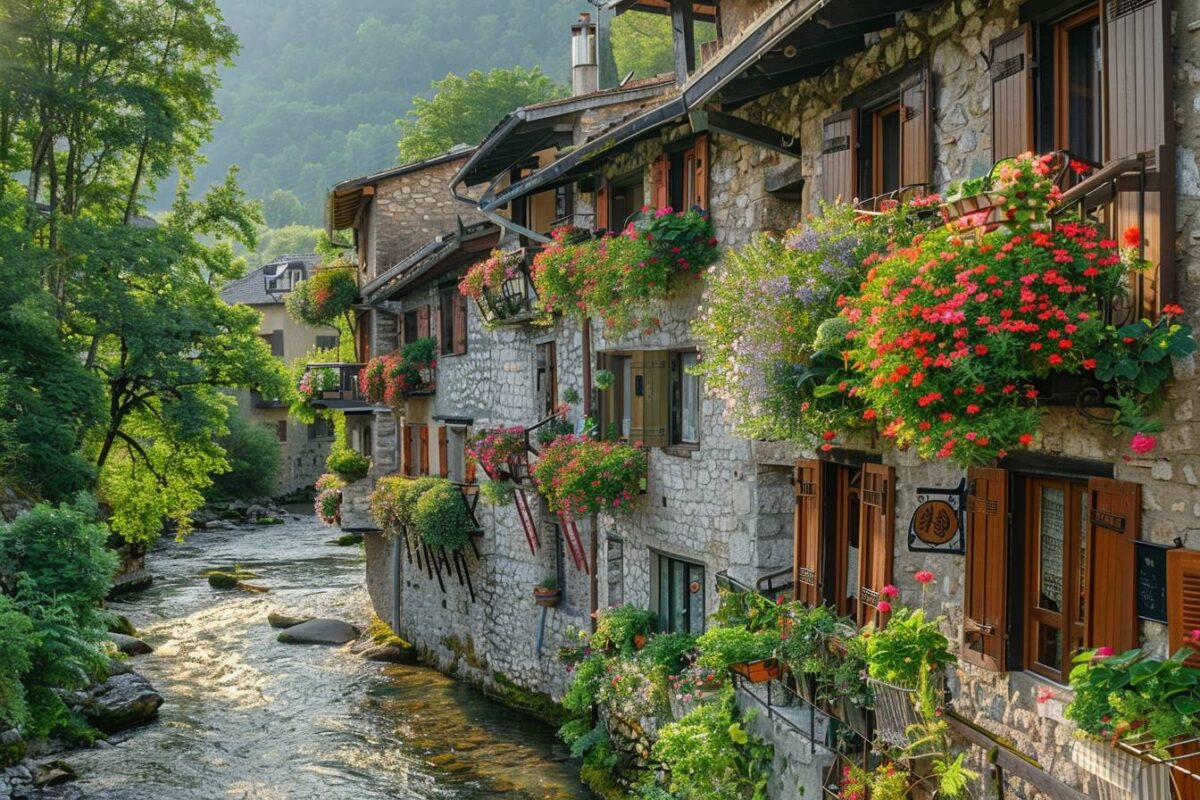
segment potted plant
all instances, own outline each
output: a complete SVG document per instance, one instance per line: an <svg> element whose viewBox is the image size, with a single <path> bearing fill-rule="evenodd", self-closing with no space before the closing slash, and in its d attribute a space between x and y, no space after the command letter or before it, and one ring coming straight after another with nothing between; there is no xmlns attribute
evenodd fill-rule
<svg viewBox="0 0 1200 800"><path fill-rule="evenodd" d="M330 367L318 367L306 371L301 379L297 389L298 394L303 398L310 401L320 398L325 399L337 399L340 395L340 381L337 371Z"/></svg>
<svg viewBox="0 0 1200 800"><path fill-rule="evenodd" d="M562 596L562 592L554 578L547 578L538 585L534 587L533 592L535 602L538 606L547 607L555 607L560 604Z"/></svg>
<svg viewBox="0 0 1200 800"><path fill-rule="evenodd" d="M753 683L760 683L779 678L780 666L776 656L780 642L778 631L769 628L754 633L743 627L715 627L698 637L697 645L700 655L697 660L697 666L711 670L719 675L737 674Z"/></svg>
<svg viewBox="0 0 1200 800"><path fill-rule="evenodd" d="M371 467L371 461L357 452L345 446L334 447L326 459L326 469L348 483L352 483L366 477Z"/></svg>
<svg viewBox="0 0 1200 800"><path fill-rule="evenodd" d="M338 476L329 473L323 475L315 482L314 487L317 493L314 500L314 512L323 524L331 526L340 525L340 515L342 500L341 490L347 483Z"/></svg>
<svg viewBox="0 0 1200 800"><path fill-rule="evenodd" d="M511 427L488 429L480 432L471 442L471 457L484 471L488 478L494 481L513 480L520 481L528 479L527 443L524 428L517 426Z"/></svg>
<svg viewBox="0 0 1200 800"><path fill-rule="evenodd" d="M797 686L798 693L810 704L816 701L816 687L819 675L824 680L832 668L827 639L834 634L838 619L836 613L826 605L810 608L799 606L789 609L787 632L781 643L781 654Z"/></svg>
<svg viewBox="0 0 1200 800"><path fill-rule="evenodd" d="M412 524L424 543L432 548L457 549L468 545L470 534L477 529L459 488L446 479L435 479L416 501L412 514Z"/></svg>
<svg viewBox="0 0 1200 800"><path fill-rule="evenodd" d="M944 668L955 661L949 649L949 642L941 632L938 620L927 620L922 609L900 608L894 612L884 628L867 631L865 651L870 685L874 693L879 735L887 742L898 745L907 742L909 727L920 722L916 708L917 690L920 684L922 668L929 670L934 691L939 693L944 679Z"/></svg>

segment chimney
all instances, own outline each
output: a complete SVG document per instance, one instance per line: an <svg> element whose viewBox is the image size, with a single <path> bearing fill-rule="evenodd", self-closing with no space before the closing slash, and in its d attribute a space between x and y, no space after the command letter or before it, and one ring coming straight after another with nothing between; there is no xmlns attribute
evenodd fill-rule
<svg viewBox="0 0 1200 800"><path fill-rule="evenodd" d="M572 36L572 71L573 95L577 96L599 91L599 70L597 54L597 28L589 13L581 13L579 21L571 26Z"/></svg>

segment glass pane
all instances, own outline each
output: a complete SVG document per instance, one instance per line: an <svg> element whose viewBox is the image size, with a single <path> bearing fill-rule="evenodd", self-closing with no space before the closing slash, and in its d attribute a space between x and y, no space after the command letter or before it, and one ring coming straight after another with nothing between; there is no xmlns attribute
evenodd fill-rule
<svg viewBox="0 0 1200 800"><path fill-rule="evenodd" d="M633 385L632 360L625 356L621 361L623 393L622 402L621 436L626 437L630 436L631 422L631 411L633 403Z"/></svg>
<svg viewBox="0 0 1200 800"><path fill-rule="evenodd" d="M666 558L658 557L658 623L660 631L670 631L670 585L669 562Z"/></svg>
<svg viewBox="0 0 1200 800"><path fill-rule="evenodd" d="M671 599L672 603L671 610L671 620L670 631L675 632L686 630L685 617L685 609L687 585L686 576L686 565L682 562L671 560Z"/></svg>
<svg viewBox="0 0 1200 800"><path fill-rule="evenodd" d="M699 385L699 378L687 372L696 366L697 356L693 352L681 355L682 406L681 433L681 440L686 443L698 443L698 437L700 410Z"/></svg>
<svg viewBox="0 0 1200 800"><path fill-rule="evenodd" d="M1086 603L1087 546L1088 536L1088 507L1089 497L1087 491L1080 491L1081 504L1080 515L1079 548L1078 581L1077 591L1078 595L1076 618L1079 625L1084 622Z"/></svg>
<svg viewBox="0 0 1200 800"><path fill-rule="evenodd" d="M690 565L689 570L689 632L696 634L703 633L705 625L705 596L704 567L697 565Z"/></svg>
<svg viewBox="0 0 1200 800"><path fill-rule="evenodd" d="M1040 511L1039 550L1037 554L1039 599L1037 606L1058 613L1062 611L1063 596L1065 516L1065 501L1063 489L1042 486L1040 497Z"/></svg>
<svg viewBox="0 0 1200 800"><path fill-rule="evenodd" d="M1101 160L1100 144L1101 136L1100 72L1098 68L1100 41L1099 22L1094 20L1071 30L1067 33L1067 49L1066 60L1068 76L1067 99L1067 123L1068 139L1066 146L1072 153L1096 160Z"/></svg>
<svg viewBox="0 0 1200 800"><path fill-rule="evenodd" d="M899 110L885 115L880 119L881 137L881 152L882 160L880 172L882 184L880 188L882 194L893 191L900 187L900 117Z"/></svg>
<svg viewBox="0 0 1200 800"><path fill-rule="evenodd" d="M1062 650L1061 633L1055 628L1039 624L1036 645L1037 650L1036 658L1039 663L1055 669L1061 669L1062 661Z"/></svg>

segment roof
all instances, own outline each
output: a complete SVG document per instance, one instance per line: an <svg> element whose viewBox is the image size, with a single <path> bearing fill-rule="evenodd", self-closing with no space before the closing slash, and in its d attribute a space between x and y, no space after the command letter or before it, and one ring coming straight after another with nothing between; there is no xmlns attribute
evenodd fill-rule
<svg viewBox="0 0 1200 800"><path fill-rule="evenodd" d="M568 145L573 143L574 126L579 117L588 111L613 105L657 98L674 86L673 73L628 82L623 85L586 94L548 101L523 107L507 114L477 148L469 160L452 180L451 185L463 184L471 186L495 180L539 150L552 145Z"/></svg>
<svg viewBox="0 0 1200 800"><path fill-rule="evenodd" d="M458 231L436 237L360 289L360 296L366 304L373 304L387 301L403 291L453 271L458 268L475 262L498 245L501 233L500 227L491 222L483 222L468 226L460 227Z"/></svg>
<svg viewBox="0 0 1200 800"><path fill-rule="evenodd" d="M599 135L562 155L559 159L497 193L485 192L478 202L485 212L495 211L512 200L570 182L598 167L600 155L613 153L714 102L729 110L800 80L818 75L846 56L865 48L865 34L894 26L896 13L933 4L926 0L785 0L763 15L760 20L724 44L708 63L691 75L679 92L655 107ZM617 0L610 7L633 5Z"/></svg>
<svg viewBox="0 0 1200 800"><path fill-rule="evenodd" d="M433 167L467 158L476 150L468 145L457 145L445 153L420 161L397 166L384 171L338 183L331 188L329 193L328 226L329 232L346 229L352 226L358 212L362 197L370 192L365 190L387 180Z"/></svg>
<svg viewBox="0 0 1200 800"><path fill-rule="evenodd" d="M608 0L605 8L619 14L629 11L638 11L662 14L670 14L670 0ZM718 0L697 0L693 4L693 16L698 20L708 22L716 22L719 6Z"/></svg>
<svg viewBox="0 0 1200 800"><path fill-rule="evenodd" d="M268 294L265 287L264 273L268 268L301 260L310 268L319 262L318 254L308 254L285 254L254 270L242 278L230 282L221 289L221 298L230 305L242 304L247 305L278 305L283 303L281 298Z"/></svg>

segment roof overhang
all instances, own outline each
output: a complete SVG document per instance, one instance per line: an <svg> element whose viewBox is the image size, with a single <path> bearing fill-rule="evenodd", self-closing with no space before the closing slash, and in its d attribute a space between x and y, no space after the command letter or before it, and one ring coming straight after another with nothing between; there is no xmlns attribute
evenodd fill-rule
<svg viewBox="0 0 1200 800"><path fill-rule="evenodd" d="M605 8L619 14L629 11L635 11L662 14L670 14L671 9L669 0L609 0ZM718 0L696 0L693 4L693 15L696 20L707 22L716 22L719 6Z"/></svg>
<svg viewBox="0 0 1200 800"><path fill-rule="evenodd" d="M456 233L440 236L432 240L362 288L360 294L365 304L372 305L386 302L406 290L440 277L479 260L482 254L488 253L498 245L501 233L500 227L488 221L460 228Z"/></svg>
<svg viewBox="0 0 1200 800"><path fill-rule="evenodd" d="M377 173L341 182L331 188L328 195L327 224L328 231L331 235L335 231L351 228L356 220L361 206L364 199L373 195L378 184L389 179L467 158L475 152L475 147L460 147L425 160L399 166Z"/></svg>

